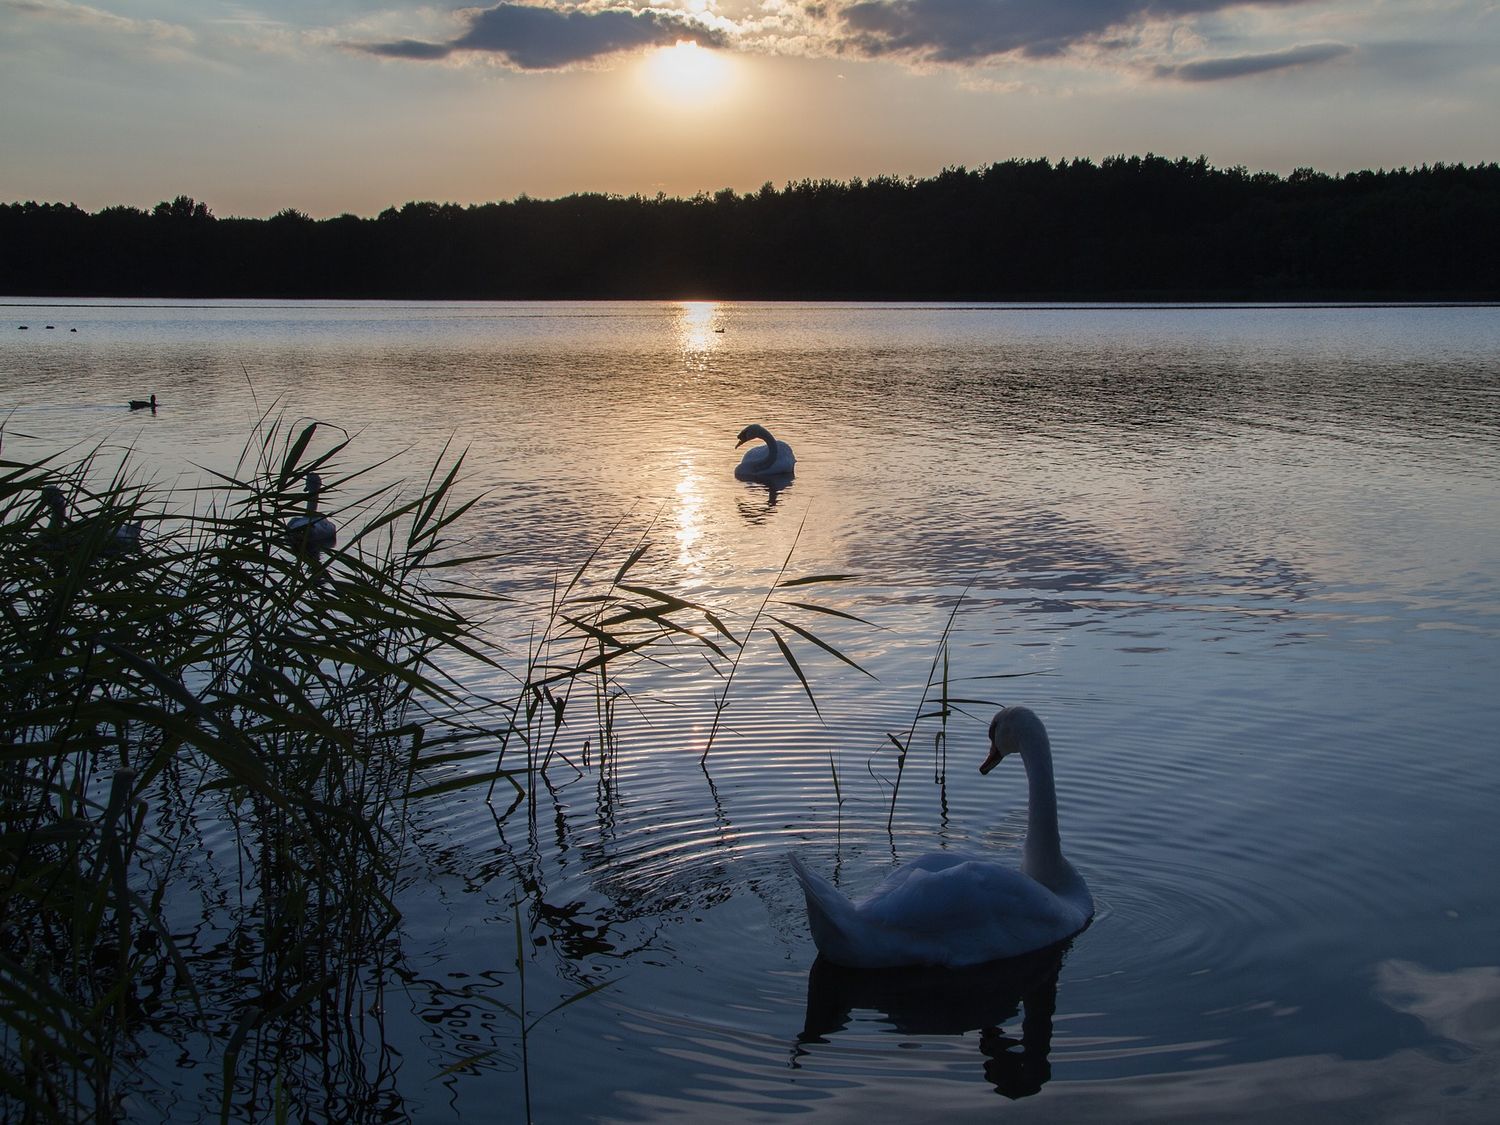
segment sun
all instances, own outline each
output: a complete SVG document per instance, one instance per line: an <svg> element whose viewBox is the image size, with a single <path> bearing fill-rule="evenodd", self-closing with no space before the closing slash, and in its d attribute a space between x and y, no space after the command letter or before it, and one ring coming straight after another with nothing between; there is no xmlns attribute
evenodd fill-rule
<svg viewBox="0 0 1500 1125"><path fill-rule="evenodd" d="M703 47L692 41L680 40L670 47L661 47L649 53L642 62L641 73L647 88L659 99L679 108L690 109L718 100L729 90L734 76L734 66L723 53Z"/></svg>

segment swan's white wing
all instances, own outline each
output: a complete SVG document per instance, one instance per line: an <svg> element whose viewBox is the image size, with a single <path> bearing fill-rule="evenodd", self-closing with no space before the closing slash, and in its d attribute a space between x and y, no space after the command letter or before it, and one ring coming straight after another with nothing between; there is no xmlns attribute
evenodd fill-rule
<svg viewBox="0 0 1500 1125"><path fill-rule="evenodd" d="M916 872L938 872L962 865L971 864L985 864L991 866L998 866L993 861L977 855L961 852L945 851L924 854L908 862L885 878L871 895L877 895L900 885Z"/></svg>
<svg viewBox="0 0 1500 1125"><path fill-rule="evenodd" d="M1078 909L1018 870L971 857L926 856L895 873L856 909L862 921L892 937L898 933L906 934L915 952L929 945L938 952L926 958L953 965L978 963L1028 952L1064 939L1082 928L1087 919Z"/></svg>
<svg viewBox="0 0 1500 1125"><path fill-rule="evenodd" d="M795 458L790 446L784 442L777 439L774 451L768 446L763 445L746 452L735 472L738 479L754 479L760 477L780 476L794 472Z"/></svg>

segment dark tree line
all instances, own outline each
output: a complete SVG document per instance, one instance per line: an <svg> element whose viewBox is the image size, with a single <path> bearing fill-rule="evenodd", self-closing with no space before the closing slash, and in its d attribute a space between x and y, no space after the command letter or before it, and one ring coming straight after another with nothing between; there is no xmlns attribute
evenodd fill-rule
<svg viewBox="0 0 1500 1125"><path fill-rule="evenodd" d="M590 194L465 206L414 201L367 219L348 214L320 221L289 209L267 219L215 218L206 206L183 195L148 212L121 205L90 214L71 204L0 204L0 294L62 296L466 298L585 298L640 297L944 299L1399 299L1500 297L1500 165L1442 165L1331 176L1302 168L1287 177L1151 156L1088 161L1014 160L975 170L952 167L929 179L807 180L745 194L727 190L690 199Z"/></svg>

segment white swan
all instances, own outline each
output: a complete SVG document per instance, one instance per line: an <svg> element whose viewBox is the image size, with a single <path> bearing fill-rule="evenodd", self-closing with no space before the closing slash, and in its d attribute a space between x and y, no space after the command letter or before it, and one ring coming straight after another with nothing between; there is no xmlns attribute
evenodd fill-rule
<svg viewBox="0 0 1500 1125"><path fill-rule="evenodd" d="M758 424L753 424L746 427L739 433L736 447L752 440L759 440L765 443L765 447L753 449L747 452L735 470L736 479L751 481L788 477L794 473L795 457L791 448L786 442L777 440L766 428Z"/></svg>
<svg viewBox="0 0 1500 1125"><path fill-rule="evenodd" d="M93 542L101 555L115 555L135 552L140 550L142 526L139 522L117 524L109 528L100 515L78 522L70 521L67 512L67 503L60 488L49 484L42 488L42 500L50 512L49 549L60 551L73 550ZM107 528L99 539L92 538L101 533L95 528Z"/></svg>
<svg viewBox="0 0 1500 1125"><path fill-rule="evenodd" d="M129 400L127 404L129 410L133 411L145 409L150 409L154 415L158 405L156 396L153 392L148 400Z"/></svg>
<svg viewBox="0 0 1500 1125"><path fill-rule="evenodd" d="M336 541L336 526L331 519L316 510L317 497L321 487L321 478L316 472L309 472L306 478L307 514L289 519L286 524L286 539L293 550L300 552L314 552L333 546Z"/></svg>
<svg viewBox="0 0 1500 1125"><path fill-rule="evenodd" d="M810 929L821 955L838 964L856 968L926 965L961 967L1024 954L1058 942L1082 930L1094 913L1088 886L1061 853L1050 744L1042 721L1027 707L1001 709L989 726L990 751L979 771L985 775L1009 753L1019 752L1026 769L1029 791L1027 833L1020 870L981 857L943 852L927 854L896 870L857 906L793 854L790 861L805 893Z"/></svg>

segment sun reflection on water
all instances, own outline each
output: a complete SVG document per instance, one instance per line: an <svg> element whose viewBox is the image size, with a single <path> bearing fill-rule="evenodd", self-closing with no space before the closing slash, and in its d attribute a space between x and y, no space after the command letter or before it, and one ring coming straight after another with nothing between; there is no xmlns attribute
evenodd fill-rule
<svg viewBox="0 0 1500 1125"><path fill-rule="evenodd" d="M705 521L705 506L704 482L690 462L684 462L682 469L683 475L675 488L678 500L676 537L678 546L677 564L687 573L695 575L703 573L702 543Z"/></svg>
<svg viewBox="0 0 1500 1125"><path fill-rule="evenodd" d="M676 327L680 347L687 357L695 359L717 348L725 331L721 303L713 301L684 301L679 303Z"/></svg>

